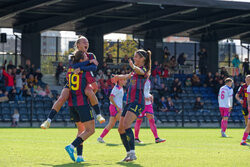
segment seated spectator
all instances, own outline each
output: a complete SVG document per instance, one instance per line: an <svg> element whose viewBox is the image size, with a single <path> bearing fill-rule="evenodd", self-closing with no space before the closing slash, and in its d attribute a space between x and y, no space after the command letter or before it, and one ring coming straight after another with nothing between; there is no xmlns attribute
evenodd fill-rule
<svg viewBox="0 0 250 167"><path fill-rule="evenodd" d="M224 75L226 78L230 76L229 75L225 67L222 67L221 70L221 75Z"/></svg>
<svg viewBox="0 0 250 167"><path fill-rule="evenodd" d="M152 89L160 89L161 86L160 85L158 82L157 78L153 78L152 87Z"/></svg>
<svg viewBox="0 0 250 167"><path fill-rule="evenodd" d="M103 93L105 97L109 97L109 95L112 89L112 87L108 85L107 81L104 81L104 85L102 87Z"/></svg>
<svg viewBox="0 0 250 167"><path fill-rule="evenodd" d="M166 81L169 76L169 71L167 65L165 65L162 71L161 76L163 79L165 83Z"/></svg>
<svg viewBox="0 0 250 167"><path fill-rule="evenodd" d="M38 84L42 86L43 84L42 79L43 75L40 70L40 68L38 68L35 73L34 75L35 79L36 80Z"/></svg>
<svg viewBox="0 0 250 167"><path fill-rule="evenodd" d="M188 77L185 82L185 86L187 87L191 87L192 85L191 79L192 78Z"/></svg>
<svg viewBox="0 0 250 167"><path fill-rule="evenodd" d="M20 117L18 110L16 109L14 109L14 114L12 116L12 125L10 126L14 127L17 127L18 125L19 119L19 115Z"/></svg>
<svg viewBox="0 0 250 167"><path fill-rule="evenodd" d="M112 54L108 53L107 54L106 63L113 63L113 59Z"/></svg>
<svg viewBox="0 0 250 167"><path fill-rule="evenodd" d="M201 82L199 77L195 74L193 74L192 81L192 86L201 86Z"/></svg>
<svg viewBox="0 0 250 167"><path fill-rule="evenodd" d="M1 66L0 71L0 90L4 90L5 88L5 78L3 74L3 69Z"/></svg>
<svg viewBox="0 0 250 167"><path fill-rule="evenodd" d="M174 72L175 71L177 66L177 62L175 56L172 56L168 64L168 65L170 72Z"/></svg>
<svg viewBox="0 0 250 167"><path fill-rule="evenodd" d="M0 89L0 102L4 102L9 100L8 95L7 97L8 93L8 92L3 93L2 89L1 91Z"/></svg>
<svg viewBox="0 0 250 167"><path fill-rule="evenodd" d="M159 110L162 112L167 112L168 110L166 101L164 96L162 96L159 103Z"/></svg>
<svg viewBox="0 0 250 167"><path fill-rule="evenodd" d="M160 96L164 96L168 94L169 93L168 88L169 87L166 87L164 83L162 83L159 89L157 89L159 93Z"/></svg>
<svg viewBox="0 0 250 167"><path fill-rule="evenodd" d="M18 100L17 96L16 89L12 89L9 93L8 91L8 97L10 101L17 101Z"/></svg>
<svg viewBox="0 0 250 167"><path fill-rule="evenodd" d="M197 97L193 108L195 111L199 111L202 112L203 111L202 108L203 110L204 102L203 104L200 100L202 99L199 97Z"/></svg>
<svg viewBox="0 0 250 167"><path fill-rule="evenodd" d="M214 85L218 84L220 79L221 79L219 72L216 72L214 78Z"/></svg>
<svg viewBox="0 0 250 167"><path fill-rule="evenodd" d="M56 72L55 76L57 81L57 84L59 84L59 76L64 70L64 68L62 62L59 62L57 68L56 67Z"/></svg>
<svg viewBox="0 0 250 167"><path fill-rule="evenodd" d="M176 100L176 99L180 99L179 98L177 87L173 87L171 94L171 97Z"/></svg>
<svg viewBox="0 0 250 167"><path fill-rule="evenodd" d="M172 84L172 89L175 87L176 88L178 93L182 93L182 91L181 84L182 86L181 80L180 82L178 78L175 78L174 82Z"/></svg>
<svg viewBox="0 0 250 167"><path fill-rule="evenodd" d="M96 80L102 82L99 80L103 80L101 81L106 80L108 79L108 78L101 69L100 71L99 69L97 76L96 75Z"/></svg>
<svg viewBox="0 0 250 167"><path fill-rule="evenodd" d="M123 59L120 61L123 63L129 63L129 61L127 60L129 60L127 55L125 55Z"/></svg>
<svg viewBox="0 0 250 167"><path fill-rule="evenodd" d="M159 63L158 65L158 61L156 61L155 61L153 66L152 64L152 76L153 78L157 78L158 85L160 85L161 81L160 79L161 73L161 69Z"/></svg>
<svg viewBox="0 0 250 167"><path fill-rule="evenodd" d="M52 96L53 96L49 86L48 83L45 88L45 92L48 97L52 98Z"/></svg>
<svg viewBox="0 0 250 167"><path fill-rule="evenodd" d="M167 100L167 106L168 110L166 111L171 111L178 112L178 110L176 109L172 100L171 97L168 97Z"/></svg>
<svg viewBox="0 0 250 167"><path fill-rule="evenodd" d="M218 95L220 87L222 87L224 85L224 81L221 79L220 78L219 83L216 84L214 88L215 88L215 93Z"/></svg>
<svg viewBox="0 0 250 167"><path fill-rule="evenodd" d="M214 85L214 79L211 72L208 72L208 73L205 80L205 84L209 87L213 87Z"/></svg>
<svg viewBox="0 0 250 167"><path fill-rule="evenodd" d="M42 89L40 85L38 85L36 91L35 89L35 94L37 95L44 96L42 97L46 96L46 92Z"/></svg>
<svg viewBox="0 0 250 167"><path fill-rule="evenodd" d="M5 76L5 82L6 90L7 92L11 92L14 87L14 76L12 74L12 70L10 67L7 72L7 74L4 70L2 71L4 78Z"/></svg>

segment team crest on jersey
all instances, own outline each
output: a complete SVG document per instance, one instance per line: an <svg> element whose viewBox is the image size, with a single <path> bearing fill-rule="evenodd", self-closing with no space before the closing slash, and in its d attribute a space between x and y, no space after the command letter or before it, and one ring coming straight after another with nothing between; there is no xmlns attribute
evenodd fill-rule
<svg viewBox="0 0 250 167"><path fill-rule="evenodd" d="M136 80L134 79L133 80L132 78L131 83L133 87L136 83Z"/></svg>

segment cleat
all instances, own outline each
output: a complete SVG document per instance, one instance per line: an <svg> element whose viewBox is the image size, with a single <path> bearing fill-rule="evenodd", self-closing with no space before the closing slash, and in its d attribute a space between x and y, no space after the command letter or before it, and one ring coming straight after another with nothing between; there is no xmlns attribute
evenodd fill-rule
<svg viewBox="0 0 250 167"><path fill-rule="evenodd" d="M101 114L98 114L97 117L97 119L99 122L101 124L105 122L105 118L103 118Z"/></svg>
<svg viewBox="0 0 250 167"><path fill-rule="evenodd" d="M162 143L166 141L165 139L161 139L159 138L155 140L155 143Z"/></svg>
<svg viewBox="0 0 250 167"><path fill-rule="evenodd" d="M138 139L135 139L135 143L142 144L143 142Z"/></svg>
<svg viewBox="0 0 250 167"><path fill-rule="evenodd" d="M97 141L100 143L104 143L106 142L102 139L104 138L98 137Z"/></svg>
<svg viewBox="0 0 250 167"><path fill-rule="evenodd" d="M248 135L247 140L250 140L250 135Z"/></svg>
<svg viewBox="0 0 250 167"><path fill-rule="evenodd" d="M131 158L130 157L130 153L127 153L126 157L121 161L123 162L127 162L127 159Z"/></svg>
<svg viewBox="0 0 250 167"><path fill-rule="evenodd" d="M70 145L67 145L65 148L65 149L69 155L73 162L74 161L75 161L74 153L74 149L71 148Z"/></svg>
<svg viewBox="0 0 250 167"><path fill-rule="evenodd" d="M77 157L76 161L77 163L84 162L86 161L82 158L84 157Z"/></svg>
<svg viewBox="0 0 250 167"><path fill-rule="evenodd" d="M224 133L226 132L221 132L221 136L227 138L228 136Z"/></svg>
<svg viewBox="0 0 250 167"><path fill-rule="evenodd" d="M249 146L249 144L245 142L241 142L240 145L245 146Z"/></svg>
<svg viewBox="0 0 250 167"><path fill-rule="evenodd" d="M130 153L129 158L126 159L127 163L128 161L132 161L137 160L137 158L135 154L136 153Z"/></svg>
<svg viewBox="0 0 250 167"><path fill-rule="evenodd" d="M48 122L47 120L43 122L40 127L43 129L48 129L50 126L50 122Z"/></svg>

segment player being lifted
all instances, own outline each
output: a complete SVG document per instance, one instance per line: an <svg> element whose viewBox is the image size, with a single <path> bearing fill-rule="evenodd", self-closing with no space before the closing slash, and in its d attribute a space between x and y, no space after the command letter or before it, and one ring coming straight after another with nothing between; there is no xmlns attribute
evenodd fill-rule
<svg viewBox="0 0 250 167"><path fill-rule="evenodd" d="M235 96L236 99L241 103L242 107L242 113L244 117L245 121L245 125L247 125L249 112L248 113L247 96L248 98L247 89L248 85L250 85L250 77L246 77L245 80L246 84L245 82L243 85L242 84L238 90L237 94ZM250 139L250 135L248 135L248 139ZM240 96L243 98L242 100L240 97Z"/></svg>
<svg viewBox="0 0 250 167"><path fill-rule="evenodd" d="M136 155L135 154L135 147L134 134L132 130L131 125L136 118L141 114L145 107L144 90L144 85L147 78L148 71L150 63L151 56L151 52L150 51L146 51L142 49L140 49L135 52L134 57L134 64L131 59L129 62L130 67L134 70L130 74L120 75L114 75L114 78L112 78L113 82L118 80L121 79L130 79L130 80L127 92L127 102L121 115L121 116L118 129L123 144L126 150L127 154L123 161L132 161L137 159Z"/></svg>
<svg viewBox="0 0 250 167"><path fill-rule="evenodd" d="M95 111L96 115L97 115L97 119L100 123L104 123L106 121L105 120L101 115L100 110L98 104L98 100L95 94L97 92L98 88L97 84L91 72L87 71L86 74L87 85L84 91L85 91L85 93L89 99L92 106ZM51 121L60 110L64 103L65 103L69 96L69 91L71 91L67 88L64 88L61 93L60 97L58 99L54 104L50 112L46 121L45 121L41 124L41 128L46 129L50 127L50 125ZM93 63L97 65L98 65L98 62L97 62L94 54L92 53L87 52L89 47L89 43L87 38L83 36L81 36L76 42L77 51L78 50L84 52L84 54L86 54L89 60L89 63ZM78 63L72 66L75 68L75 69L84 65L86 65L84 61L82 65L82 63Z"/></svg>
<svg viewBox="0 0 250 167"><path fill-rule="evenodd" d="M87 97L85 94L85 87L87 86L87 82L86 78L87 72L85 71L81 71L77 74L74 73L74 69L70 68L69 69L67 75L67 81L68 81L66 86L69 90L70 89L68 101L68 105L70 106L70 110L71 120L74 120L78 129L77 138L69 145L65 147L65 149L68 153L70 157L75 162L74 149L77 148L77 158L76 162L80 162L84 161L84 160L82 156L82 143L89 137L94 134L95 130L95 124L93 114L88 102ZM85 55L83 51L77 51L75 55L75 59L74 61L75 63L82 62L88 58ZM90 70L96 70L97 67L94 65L90 65L92 66L88 66L88 68L93 68Z"/></svg>
<svg viewBox="0 0 250 167"><path fill-rule="evenodd" d="M116 122L116 121L120 119L120 116L122 112L123 106L123 100L124 92L123 87L126 83L126 80L118 80L116 85L114 86L112 90L109 98L110 100L110 104L109 109L110 113L110 117L108 125L105 127L102 133L98 139L96 140L101 143L102 143L106 142L103 139L114 126Z"/></svg>
<svg viewBox="0 0 250 167"><path fill-rule="evenodd" d="M246 143L247 138L250 132L250 115L249 113L248 117L247 125L246 126L243 136L241 143L241 145L246 146L246 145L248 146L250 145ZM247 90L247 94L248 94L247 98L248 108L247 107L248 111L249 112L250 112L250 104L249 106L250 102L250 85L248 85ZM246 79L247 84L250 79L250 75L248 75L247 74Z"/></svg>
<svg viewBox="0 0 250 167"><path fill-rule="evenodd" d="M143 117L146 116L148 118L151 130L155 138L155 142L157 143L161 143L166 141L165 139L161 139L158 137L157 128L155 124L154 116L153 105L152 107L153 97L150 93L151 84L149 78L148 78L144 86L144 90L145 104L145 108L141 114L138 117L136 121L135 128L134 126L135 134L135 142L138 143L143 143L143 142L139 140L139 133L141 124L143 120Z"/></svg>
<svg viewBox="0 0 250 167"><path fill-rule="evenodd" d="M222 117L221 124L221 136L224 137L228 137L225 133L225 132L227 128L228 120L229 115L230 117L231 108L232 110L233 100L233 91L232 87L233 81L231 78L226 78L225 81L225 85L220 88L218 97L219 107L220 112Z"/></svg>

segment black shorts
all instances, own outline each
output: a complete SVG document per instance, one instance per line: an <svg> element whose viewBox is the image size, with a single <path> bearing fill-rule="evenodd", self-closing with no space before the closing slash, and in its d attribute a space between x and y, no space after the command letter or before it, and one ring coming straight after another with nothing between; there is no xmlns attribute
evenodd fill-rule
<svg viewBox="0 0 250 167"><path fill-rule="evenodd" d="M243 107L242 108L242 113L244 116L248 116L249 112L248 113L248 108L246 107L247 108Z"/></svg>
<svg viewBox="0 0 250 167"><path fill-rule="evenodd" d="M134 102L133 103L129 103L126 105L125 106L123 111L121 115L122 117L126 117L125 116L127 112L128 111L132 112L138 117L143 111L145 107L145 106Z"/></svg>
<svg viewBox="0 0 250 167"><path fill-rule="evenodd" d="M82 106L71 106L70 109L70 114L71 120L73 120L75 122L86 122L92 120L94 120L94 118L91 108L90 109L89 105L86 105Z"/></svg>

